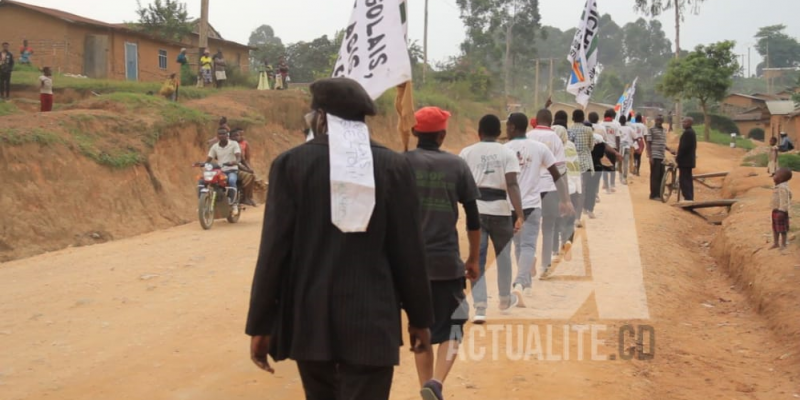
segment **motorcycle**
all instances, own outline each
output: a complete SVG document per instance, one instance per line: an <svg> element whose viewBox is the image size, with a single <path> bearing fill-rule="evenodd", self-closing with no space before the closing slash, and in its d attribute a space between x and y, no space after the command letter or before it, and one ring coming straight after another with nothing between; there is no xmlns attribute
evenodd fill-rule
<svg viewBox="0 0 800 400"><path fill-rule="evenodd" d="M215 220L225 218L230 223L237 223L244 208L239 203L241 191L236 189L235 198L232 204L228 200L228 194L231 189L228 185L226 172L225 174L219 165L211 163L195 163L195 167L201 167L203 171L202 178L197 180L203 182L200 186L200 194L198 202L198 216L200 224L204 230L209 230L213 225ZM238 210L234 212L233 204L238 204Z"/></svg>

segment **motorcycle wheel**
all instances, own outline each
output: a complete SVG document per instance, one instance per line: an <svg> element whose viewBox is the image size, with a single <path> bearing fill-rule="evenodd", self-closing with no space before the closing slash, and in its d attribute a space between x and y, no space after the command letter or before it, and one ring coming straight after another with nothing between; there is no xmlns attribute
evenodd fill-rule
<svg viewBox="0 0 800 400"><path fill-rule="evenodd" d="M207 193L202 193L199 199L198 206L198 216L201 227L205 230L209 230L213 226L214 220L214 211L212 207L212 201L210 195Z"/></svg>

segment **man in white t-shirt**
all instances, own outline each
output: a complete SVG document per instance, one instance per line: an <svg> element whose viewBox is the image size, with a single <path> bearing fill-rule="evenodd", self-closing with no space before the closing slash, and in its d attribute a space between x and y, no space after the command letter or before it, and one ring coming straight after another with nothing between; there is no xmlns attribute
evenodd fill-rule
<svg viewBox="0 0 800 400"><path fill-rule="evenodd" d="M514 294L518 296L523 291L529 296L533 276L535 276L536 250L542 215L542 198L538 188L542 174L548 174L556 183L560 200L559 208L562 213L569 213L571 206L567 192L566 181L561 178L555 157L548 147L542 143L525 137L529 118L521 113L514 113L509 116L506 126L509 142L504 145L516 154L520 166L519 183L525 220L521 231L514 236L514 241L518 271L513 287Z"/></svg>
<svg viewBox="0 0 800 400"><path fill-rule="evenodd" d="M622 153L620 138L621 133L619 127L619 123L615 120L616 112L612 109L607 109L604 114L604 120L601 125L605 129L604 138L604 142L613 149ZM603 185L607 193L615 193L616 167L622 160L618 160L617 157L609 157L609 161L614 165L613 169L603 174Z"/></svg>
<svg viewBox="0 0 800 400"><path fill-rule="evenodd" d="M476 313L474 323L484 323L488 296L484 277L488 240L491 239L495 251L498 271L498 288L500 299L500 310L506 310L519 304L520 296L511 296L512 266L510 252L510 246L514 233L520 230L524 219L521 203L520 188L516 178L520 170L519 163L515 154L497 141L501 131L501 123L498 117L486 114L479 122L479 134L482 141L462 150L460 157L465 160L471 171L481 195L477 203L480 215L482 244L479 263L480 275L477 281L472 284L472 291ZM513 217L508 198L514 207L516 218Z"/></svg>
<svg viewBox="0 0 800 400"><path fill-rule="evenodd" d="M640 113L638 113L633 124L631 124L635 131L634 140L635 145L634 158L634 163L633 172L636 176L640 176L641 157L646 147L645 137L649 136L649 130L645 122L644 116Z"/></svg>
<svg viewBox="0 0 800 400"><path fill-rule="evenodd" d="M540 172L540 179L537 185L537 190L540 194L542 199L542 261L543 273L547 272L551 265L555 225L560 214L556 183L549 171L545 170ZM566 160L563 141L551 128L553 116L549 110L543 109L537 113L537 128L527 133L527 138L535 140L545 145L553 153L560 176L566 177Z"/></svg>
<svg viewBox="0 0 800 400"><path fill-rule="evenodd" d="M635 134L634 128L628 125L628 119L625 115L619 117L620 146L621 146L623 157L621 168L622 172L621 182L623 185L627 185L627 180L632 157L633 145L633 138Z"/></svg>
<svg viewBox="0 0 800 400"><path fill-rule="evenodd" d="M229 139L229 133L227 129L222 128L218 130L218 142L213 145L209 150L208 157L205 163L210 163L215 160L222 170L227 176L227 184L230 189L228 192L230 201L233 206L233 213L238 213L238 206L235 202L238 177L238 166L241 161L241 148L237 142ZM199 185L204 184L200 181Z"/></svg>

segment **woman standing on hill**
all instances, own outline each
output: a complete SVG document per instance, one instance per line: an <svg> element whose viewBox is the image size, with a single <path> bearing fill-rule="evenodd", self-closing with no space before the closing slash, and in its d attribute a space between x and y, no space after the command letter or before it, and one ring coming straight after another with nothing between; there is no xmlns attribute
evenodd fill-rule
<svg viewBox="0 0 800 400"><path fill-rule="evenodd" d="M223 55L221 48L214 57L215 78L216 82L216 88L221 89L223 85L225 80L227 79L226 74L226 62Z"/></svg>
<svg viewBox="0 0 800 400"><path fill-rule="evenodd" d="M201 66L201 70L202 80L203 86L213 83L212 70L212 59L210 55L210 51L206 49L203 55L200 60Z"/></svg>

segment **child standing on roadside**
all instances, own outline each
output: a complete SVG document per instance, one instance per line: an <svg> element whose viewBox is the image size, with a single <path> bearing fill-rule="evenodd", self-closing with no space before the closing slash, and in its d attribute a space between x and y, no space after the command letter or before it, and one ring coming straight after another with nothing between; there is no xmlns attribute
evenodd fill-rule
<svg viewBox="0 0 800 400"><path fill-rule="evenodd" d="M40 94L41 112L48 112L52 111L54 101L53 88L52 72L50 67L44 67L42 71L43 75L39 77L40 83Z"/></svg>
<svg viewBox="0 0 800 400"><path fill-rule="evenodd" d="M780 168L775 173L773 179L775 186L773 190L772 203L772 223L774 244L770 249L775 249L779 247L783 250L787 245L787 235L789 228L789 208L792 196L788 183L792 177L792 171L787 168Z"/></svg>
<svg viewBox="0 0 800 400"><path fill-rule="evenodd" d="M777 138L773 136L770 140L770 145L768 167L768 173L770 176L774 176L778 167L778 159L779 149L777 145Z"/></svg>

